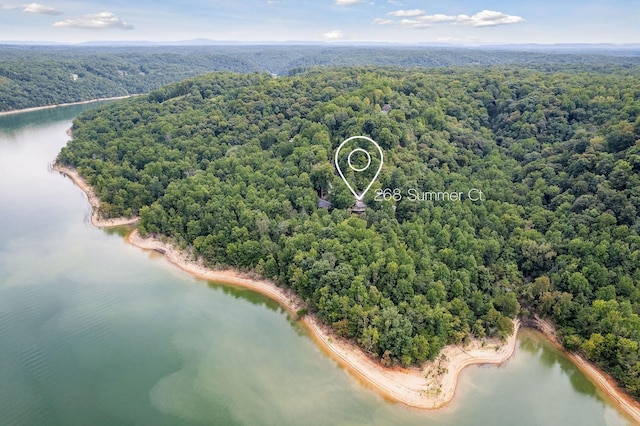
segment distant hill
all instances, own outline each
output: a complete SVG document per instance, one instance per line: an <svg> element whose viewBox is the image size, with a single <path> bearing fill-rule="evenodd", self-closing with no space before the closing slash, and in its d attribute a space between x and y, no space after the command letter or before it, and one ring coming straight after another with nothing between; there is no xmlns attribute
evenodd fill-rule
<svg viewBox="0 0 640 426"><path fill-rule="evenodd" d="M542 46L502 46L470 48L398 46L292 45L278 44L266 46L255 45L241 46L232 43L225 45L208 45L208 40L182 41L199 45L162 46L151 43L144 46L116 45L112 46L92 45L69 46L65 45L34 46L28 45L0 45L0 111L5 111L138 93L146 93L167 84L212 71L265 72L280 75L300 72L314 66L342 66L365 65L417 67L512 65L522 68L544 69L559 68L569 65L615 65L623 68L640 65L640 51L631 49L611 49L606 46L596 46L597 50L585 50L585 46L548 46L546 52ZM523 52L518 48L536 51Z"/></svg>

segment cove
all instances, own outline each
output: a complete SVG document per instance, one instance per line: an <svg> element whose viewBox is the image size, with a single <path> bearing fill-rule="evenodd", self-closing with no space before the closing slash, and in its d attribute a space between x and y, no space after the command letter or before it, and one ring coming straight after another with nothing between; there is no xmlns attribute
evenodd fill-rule
<svg viewBox="0 0 640 426"><path fill-rule="evenodd" d="M97 229L89 223L90 208L83 193L68 180L48 168L69 137L65 133L78 113L95 105L79 105L0 117L0 425L134 424L139 425L243 424L464 425L618 425L631 424L563 354L536 332L526 329L519 334L515 355L503 366L471 367L463 371L454 401L444 409L433 411L412 410L386 401L348 374L319 349L303 328L273 301L251 291L208 283L180 271L159 255L142 251L125 243L122 232Z"/></svg>

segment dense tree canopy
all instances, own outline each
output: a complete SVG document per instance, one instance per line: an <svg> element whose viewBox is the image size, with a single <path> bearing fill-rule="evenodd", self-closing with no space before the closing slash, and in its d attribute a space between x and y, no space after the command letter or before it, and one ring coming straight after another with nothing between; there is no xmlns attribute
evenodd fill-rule
<svg viewBox="0 0 640 426"><path fill-rule="evenodd" d="M510 317L537 313L554 319L568 349L580 351L614 375L633 394L640 397L640 235L640 119L640 82L629 69L579 68L553 71L477 67L422 70L371 68L313 69L287 77L274 78L268 74L210 74L158 89L145 96L90 110L74 121L72 142L60 152L59 162L75 167L97 189L104 216L140 215L139 232L167 235L208 262L254 270L295 291L322 321L387 363L411 364L435 357L444 344L461 342L472 336L506 336L513 332ZM384 171L365 199L368 209L360 215L350 213L353 198L331 166L333 151L344 138L354 135L367 135L378 141L385 151ZM467 191L481 189L485 200L411 200L408 191ZM402 197L376 200L376 190L398 189ZM333 209L318 209L318 196L327 195Z"/></svg>

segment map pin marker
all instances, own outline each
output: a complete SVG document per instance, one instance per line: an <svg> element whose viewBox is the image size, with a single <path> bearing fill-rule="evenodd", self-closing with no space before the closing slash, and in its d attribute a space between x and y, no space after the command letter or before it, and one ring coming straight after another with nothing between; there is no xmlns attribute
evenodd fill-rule
<svg viewBox="0 0 640 426"><path fill-rule="evenodd" d="M362 201L366 193L371 187L381 172L383 164L383 152L379 145L371 138L363 136L352 136L342 142L337 149L335 153L335 166L339 174L357 201ZM375 174L366 187L361 193L357 193L355 187L357 186L355 181L351 184L345 176L339 162L341 151L346 144L357 139L361 147L362 141L366 141L367 145L372 145L376 148L379 155L379 165ZM360 147L356 147L347 154L347 163L349 168L357 174L366 172L371 167L372 159L370 151L376 152L372 149L367 150ZM364 166L354 164L354 154L363 155L359 153L364 153L367 160Z"/></svg>

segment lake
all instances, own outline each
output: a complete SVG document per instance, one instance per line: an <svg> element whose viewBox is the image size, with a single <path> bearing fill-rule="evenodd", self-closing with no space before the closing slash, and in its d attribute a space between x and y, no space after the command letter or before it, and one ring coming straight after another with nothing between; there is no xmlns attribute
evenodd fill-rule
<svg viewBox="0 0 640 426"><path fill-rule="evenodd" d="M66 132L77 113L96 105L80 105L0 117L0 425L285 425L419 425L622 425L630 423L562 353L532 329L520 332L515 355L504 366L475 366L464 370L454 402L440 411L419 411L386 401L351 376L320 350L300 325L275 303L258 294L246 290L208 283L190 276L168 263L162 256L130 246L122 239L125 231L96 229L89 221L90 207L84 194L67 179L48 168L68 139Z"/></svg>

